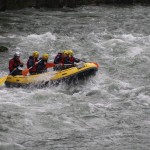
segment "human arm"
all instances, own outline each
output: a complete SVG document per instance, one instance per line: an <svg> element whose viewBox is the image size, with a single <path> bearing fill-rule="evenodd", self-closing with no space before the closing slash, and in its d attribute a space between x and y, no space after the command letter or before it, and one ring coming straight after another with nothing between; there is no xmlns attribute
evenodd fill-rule
<svg viewBox="0 0 150 150"><path fill-rule="evenodd" d="M14 61L11 59L9 62L9 71L13 71L14 67Z"/></svg>

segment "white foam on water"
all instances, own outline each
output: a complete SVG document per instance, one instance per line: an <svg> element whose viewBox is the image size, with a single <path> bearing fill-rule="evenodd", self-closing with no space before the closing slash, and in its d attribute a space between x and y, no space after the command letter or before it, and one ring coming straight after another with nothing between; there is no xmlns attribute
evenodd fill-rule
<svg viewBox="0 0 150 150"><path fill-rule="evenodd" d="M133 42L138 39L136 38L138 37L136 37L131 34L123 34L121 37L123 40Z"/></svg>
<svg viewBox="0 0 150 150"><path fill-rule="evenodd" d="M31 55L33 51L36 51L34 50L44 53L49 53L50 50L51 52L52 46L51 47L52 43L56 41L57 39L57 37L53 34L51 32L47 32L45 33L37 35L39 34L31 34L25 37L26 36L22 36L20 39L22 40L18 43L17 48L18 46L21 50L22 51L24 52L24 56L25 58Z"/></svg>
<svg viewBox="0 0 150 150"><path fill-rule="evenodd" d="M13 39L16 38L20 38L15 34L11 34L13 35L9 35L8 37ZM21 35L20 37L22 37Z"/></svg>
<svg viewBox="0 0 150 150"><path fill-rule="evenodd" d="M143 101L143 105L144 104L148 106L150 105L150 96L148 95L146 95L143 93L140 94L136 97L141 101Z"/></svg>
<svg viewBox="0 0 150 150"><path fill-rule="evenodd" d="M5 39L6 37L0 35L1 40L2 39Z"/></svg>
<svg viewBox="0 0 150 150"><path fill-rule="evenodd" d="M143 51L143 49L139 47L131 47L128 49L128 53L129 57L134 57L141 54Z"/></svg>
<svg viewBox="0 0 150 150"><path fill-rule="evenodd" d="M19 144L15 143L8 143L0 142L0 149L5 150L25 150L27 149L23 146Z"/></svg>
<svg viewBox="0 0 150 150"><path fill-rule="evenodd" d="M5 76L8 75L8 72L4 71L1 71L0 74L0 78Z"/></svg>
<svg viewBox="0 0 150 150"><path fill-rule="evenodd" d="M46 32L48 33L40 34L41 35L34 34L28 35L26 38L29 40L34 40L32 41L36 40L34 41L39 40L39 41L42 40L40 41L47 40L54 40L55 41L56 40L56 36L55 36L50 32Z"/></svg>
<svg viewBox="0 0 150 150"><path fill-rule="evenodd" d="M49 69L49 73L48 71L45 75L45 73L43 74L41 74L35 78L34 79L33 81L32 79L33 83L35 83L35 84L39 82L50 81L50 79L54 76L56 72L54 71L50 71Z"/></svg>

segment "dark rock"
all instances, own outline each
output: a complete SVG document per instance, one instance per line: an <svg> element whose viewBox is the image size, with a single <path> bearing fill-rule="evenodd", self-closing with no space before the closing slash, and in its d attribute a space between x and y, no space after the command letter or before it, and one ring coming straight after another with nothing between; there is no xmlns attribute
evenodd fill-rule
<svg viewBox="0 0 150 150"><path fill-rule="evenodd" d="M8 48L4 46L0 46L0 52L3 52L8 51Z"/></svg>

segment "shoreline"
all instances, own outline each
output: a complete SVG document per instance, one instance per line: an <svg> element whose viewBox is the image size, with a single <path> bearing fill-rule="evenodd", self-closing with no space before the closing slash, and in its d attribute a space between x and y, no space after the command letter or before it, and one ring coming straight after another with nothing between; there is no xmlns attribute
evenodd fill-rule
<svg viewBox="0 0 150 150"><path fill-rule="evenodd" d="M27 8L31 8L33 7L37 9L44 7L47 8L62 8L66 7L71 8L75 8L79 6L86 5L94 5L98 6L106 4L107 5L130 5L136 5L138 4L148 6L146 5L150 5L150 1L144 0L70 0L36 0L10 0L12 1L6 0L0 0L0 11L11 10L17 10Z"/></svg>

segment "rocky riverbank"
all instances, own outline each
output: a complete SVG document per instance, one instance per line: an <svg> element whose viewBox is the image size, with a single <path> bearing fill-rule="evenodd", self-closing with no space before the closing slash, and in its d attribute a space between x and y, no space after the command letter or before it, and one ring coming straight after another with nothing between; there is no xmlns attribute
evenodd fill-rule
<svg viewBox="0 0 150 150"><path fill-rule="evenodd" d="M83 5L92 4L99 5L103 3L108 4L137 4L135 3L147 4L149 3L150 5L150 1L148 0L0 0L0 11L2 11L14 9L20 9L30 7L41 8L39 7L55 8L72 7L70 8L77 7L79 5Z"/></svg>

